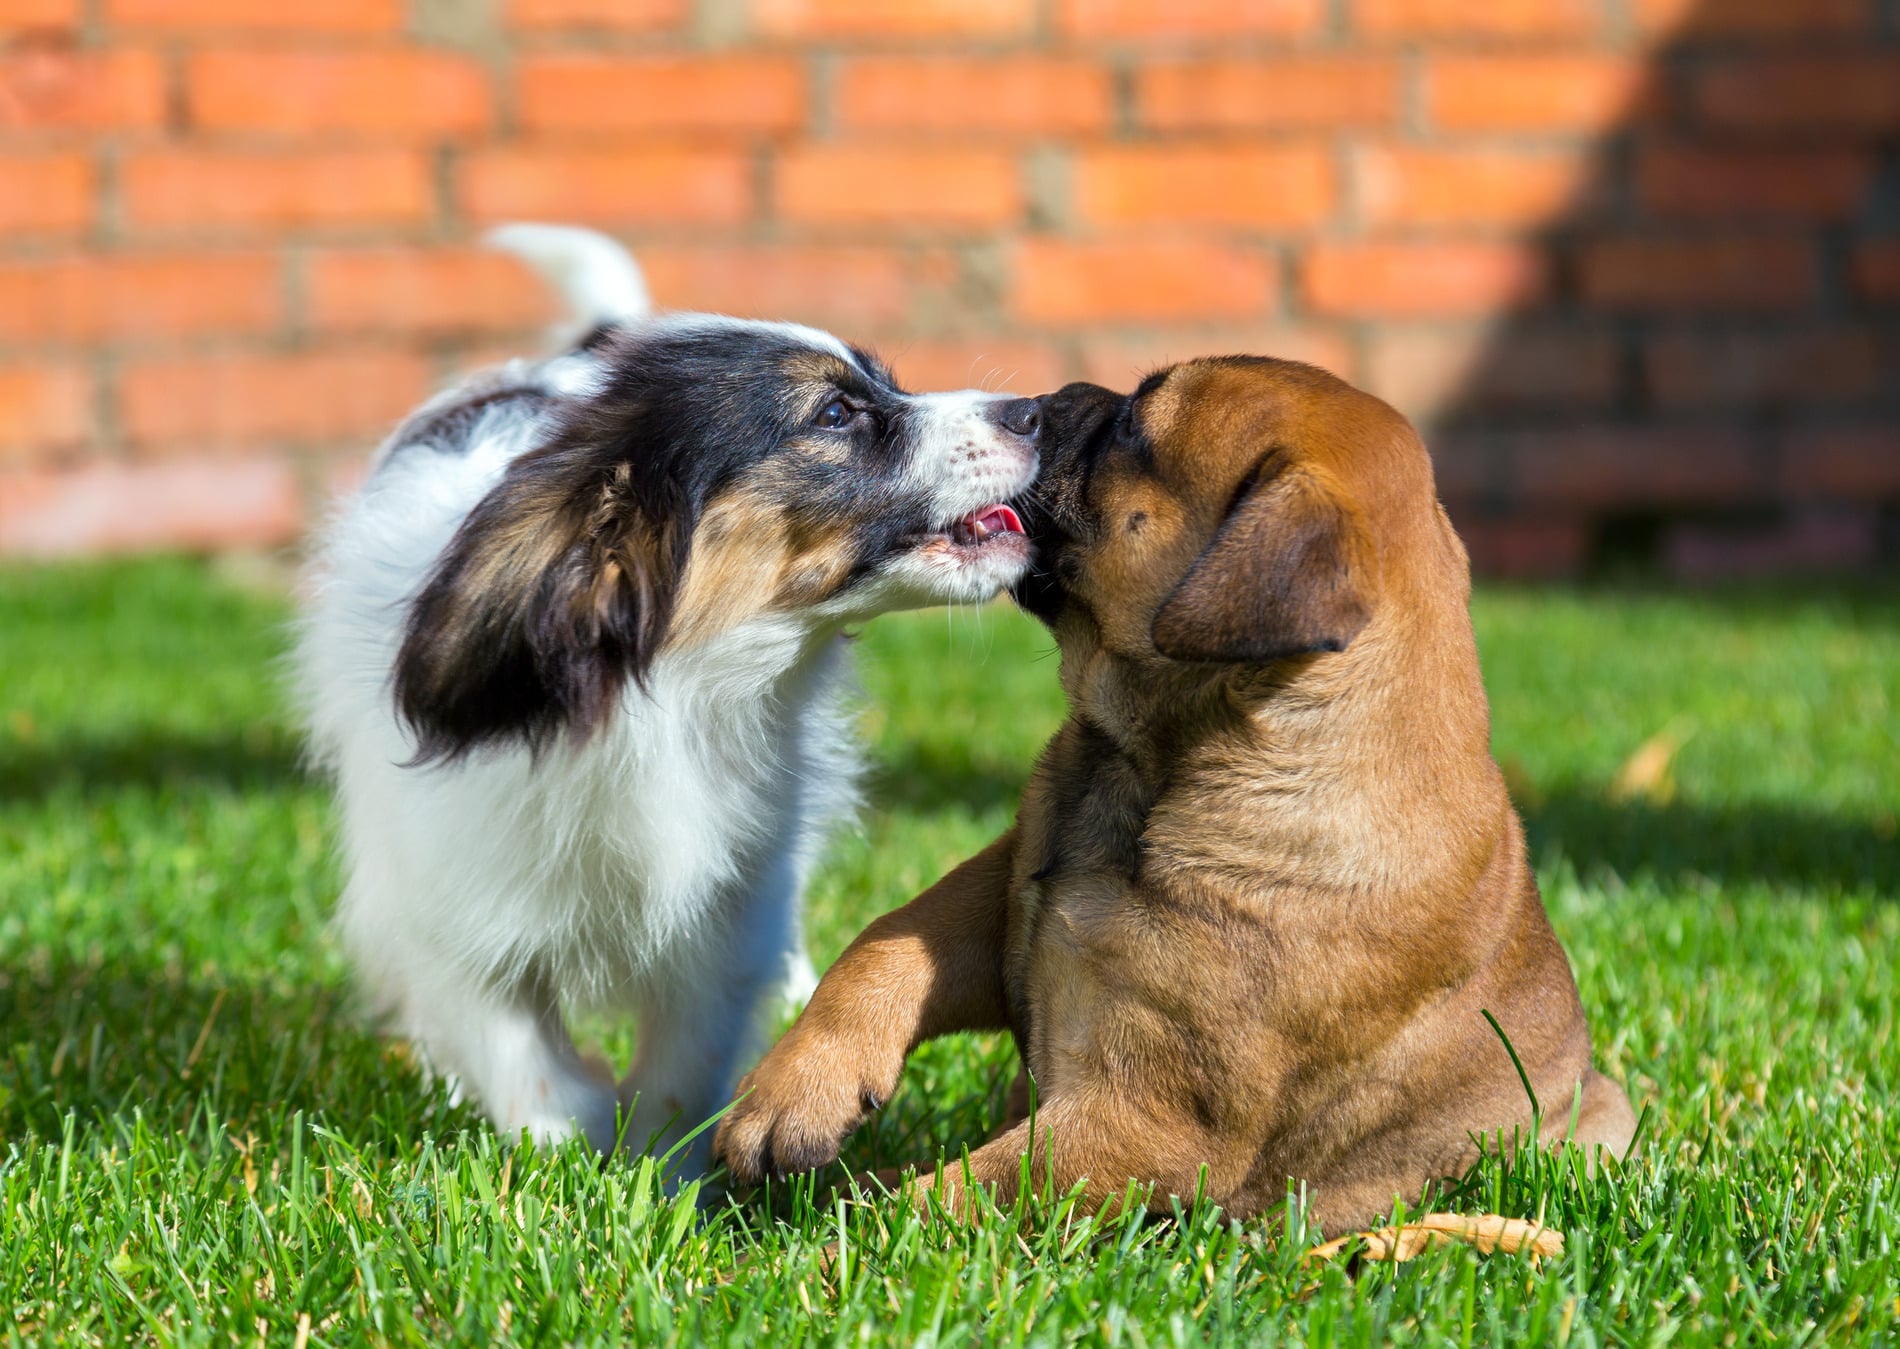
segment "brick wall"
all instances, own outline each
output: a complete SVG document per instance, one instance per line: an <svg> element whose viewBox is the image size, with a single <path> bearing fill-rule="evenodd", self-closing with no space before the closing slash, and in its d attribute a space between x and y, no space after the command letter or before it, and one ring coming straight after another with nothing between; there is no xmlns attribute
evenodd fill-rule
<svg viewBox="0 0 1900 1349"><path fill-rule="evenodd" d="M1197 352L1248 349L1316 361L1383 393L1431 429L1444 492L1485 566L1519 572L1573 570L1603 539L1639 539L1685 570L1869 559L1900 487L1900 0L288 0L0 0L0 552L284 543L401 411L454 370L532 345L546 315L532 282L470 244L483 226L517 217L594 223L635 244L663 304L812 320L879 346L915 385L1049 388L1075 376L1125 385L1152 363Z"/></svg>

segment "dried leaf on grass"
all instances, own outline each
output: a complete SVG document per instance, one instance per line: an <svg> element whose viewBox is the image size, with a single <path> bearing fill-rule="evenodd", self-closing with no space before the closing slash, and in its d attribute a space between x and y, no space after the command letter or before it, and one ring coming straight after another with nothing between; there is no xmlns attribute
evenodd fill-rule
<svg viewBox="0 0 1900 1349"><path fill-rule="evenodd" d="M1678 717L1638 747L1623 764L1608 789L1607 795L1612 804L1628 804L1639 800L1654 805L1667 805L1675 796L1675 783L1671 771L1675 757L1695 731L1694 723L1686 718Z"/></svg>
<svg viewBox="0 0 1900 1349"><path fill-rule="evenodd" d="M1434 1212L1397 1227L1387 1227L1349 1234L1309 1249L1306 1259L1332 1260L1355 1243L1362 1243L1364 1258L1407 1262L1430 1248L1457 1240L1476 1246L1482 1253L1527 1251L1535 1258L1561 1256L1565 1238L1560 1231L1523 1219L1493 1215L1467 1215Z"/></svg>

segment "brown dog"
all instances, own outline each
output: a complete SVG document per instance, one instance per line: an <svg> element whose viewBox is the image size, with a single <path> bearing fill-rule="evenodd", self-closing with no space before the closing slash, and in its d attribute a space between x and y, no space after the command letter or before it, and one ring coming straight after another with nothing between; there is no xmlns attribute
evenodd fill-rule
<svg viewBox="0 0 1900 1349"><path fill-rule="evenodd" d="M1625 1092L1595 1071L1577 988L1528 868L1522 830L1488 746L1488 712L1469 621L1467 556L1436 499L1428 456L1412 428L1387 405L1316 369L1262 358L1197 360L1150 377L1131 397L1080 384L1045 398L1040 572L1018 598L1054 629L1072 715L1040 759L1013 830L905 907L871 924L826 975L802 1017L745 1081L715 1144L738 1181L822 1165L894 1088L906 1056L924 1039L958 1030L1008 1027L1038 1088L1034 1174L1063 1190L1084 1178L1091 1206L1116 1200L1131 1179L1154 1184L1157 1200L1204 1191L1237 1218L1282 1204L1289 1180L1307 1184L1310 1212L1328 1231L1362 1223L1474 1163L1480 1136L1529 1128L1532 1106L1486 1011L1503 1026L1542 1104L1544 1140L1574 1139L1622 1155L1635 1124ZM1024 1119L969 1154L970 1177L1010 1197L1032 1138ZM962 1182L955 1164L933 1181L947 1192Z"/></svg>

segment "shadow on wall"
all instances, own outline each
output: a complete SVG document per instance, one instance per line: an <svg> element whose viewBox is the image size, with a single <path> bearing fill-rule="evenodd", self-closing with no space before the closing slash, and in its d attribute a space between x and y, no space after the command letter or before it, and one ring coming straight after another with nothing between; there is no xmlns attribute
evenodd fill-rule
<svg viewBox="0 0 1900 1349"><path fill-rule="evenodd" d="M1613 131L1591 148L1582 187L1519 259L1519 298L1431 421L1442 493L1481 568L1533 576L1635 564L1686 577L1865 567L1900 553L1900 5L1891 0L1697 0L1631 92ZM1455 200L1460 180L1535 197L1539 181L1560 182L1576 167L1566 152L1517 138L1446 156L1444 191ZM1586 98L1613 75L1582 58L1522 59L1520 76L1551 102L1572 82ZM1522 109L1500 115L1498 132L1522 119Z"/></svg>
<svg viewBox="0 0 1900 1349"><path fill-rule="evenodd" d="M1871 819L1765 802L1732 804L1615 802L1603 785L1581 783L1519 801L1535 863L1542 868L1561 855L1588 878L1606 870L1630 882L1646 874L1672 884L1696 875L1732 884L1900 897L1900 856L1891 815ZM1013 807L1020 796L1024 774L1018 768L945 755L924 745L913 745L878 767L871 794L877 810L922 813L960 807L975 816Z"/></svg>

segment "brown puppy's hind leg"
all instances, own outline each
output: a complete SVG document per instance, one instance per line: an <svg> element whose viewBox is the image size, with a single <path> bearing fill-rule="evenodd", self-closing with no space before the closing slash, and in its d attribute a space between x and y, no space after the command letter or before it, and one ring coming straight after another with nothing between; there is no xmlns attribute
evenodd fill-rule
<svg viewBox="0 0 1900 1349"><path fill-rule="evenodd" d="M1030 1112L1031 1084L1026 1068L1020 1066L1007 1091L1001 1120L992 1128L985 1141L993 1141L1008 1133L1028 1118ZM872 1183L894 1193L900 1189L906 1172L923 1173L929 1169L925 1164L912 1164L907 1166L889 1166L855 1174L846 1181L849 1188L861 1196L873 1193Z"/></svg>
<svg viewBox="0 0 1900 1349"><path fill-rule="evenodd" d="M1002 1118L991 1131L986 1141L995 1140L1029 1117L1031 1106L1032 1085L1025 1065L1020 1065L1007 1091Z"/></svg>
<svg viewBox="0 0 1900 1349"><path fill-rule="evenodd" d="M1599 1148L1608 1149L1619 1161L1626 1156L1634 1137L1637 1120L1627 1095L1622 1087L1593 1068L1587 1071L1583 1083L1582 1097L1572 1141L1584 1149L1593 1169Z"/></svg>
<svg viewBox="0 0 1900 1349"><path fill-rule="evenodd" d="M827 972L797 1022L737 1088L737 1097L717 1129L713 1151L740 1184L754 1184L765 1177L818 1168L836 1159L845 1138L890 1098L908 1054L922 1041L957 1030L1001 1028L1007 1017L1002 980L1008 887L1015 837L1012 830L912 901L872 923Z"/></svg>
<svg viewBox="0 0 1900 1349"><path fill-rule="evenodd" d="M1024 1155L1034 1149L1029 1175L1034 1190L1061 1197L1083 1182L1082 1208L1088 1212L1115 1211L1135 1179L1138 1202L1149 1185L1157 1203L1174 1194L1186 1202L1203 1189L1210 1197L1223 1193L1237 1177L1223 1177L1214 1166L1203 1183L1204 1159L1212 1155L1212 1141L1175 1121L1167 1128L1108 1109L1088 1109L1042 1101L1033 1117L1024 1118L970 1153L968 1159L950 1158L933 1174L921 1174L915 1194L919 1202L932 1191L948 1211L962 1218L969 1215L966 1182L989 1190L1000 1207L1014 1203L1022 1187Z"/></svg>

